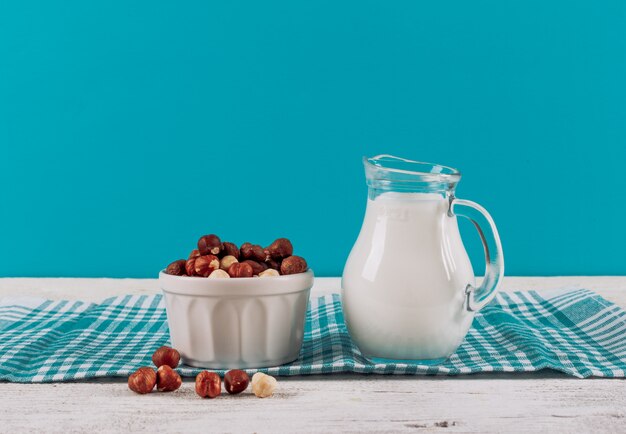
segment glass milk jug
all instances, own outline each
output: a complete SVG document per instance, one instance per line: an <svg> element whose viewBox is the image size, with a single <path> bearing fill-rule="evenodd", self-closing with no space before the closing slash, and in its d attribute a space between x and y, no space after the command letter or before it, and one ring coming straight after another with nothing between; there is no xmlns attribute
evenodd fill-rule
<svg viewBox="0 0 626 434"><path fill-rule="evenodd" d="M342 283L343 312L352 339L366 357L374 361L418 361L422 363L439 363L452 354L462 342L471 324L475 312L483 307L494 297L504 271L503 253L495 224L485 209L473 202L455 198L454 192L462 174L454 168L408 160L388 155L364 159L368 193L368 201L363 225L344 268ZM476 286L472 266L461 239L457 223L457 215L470 219L480 234L484 247L487 271L480 286Z"/></svg>

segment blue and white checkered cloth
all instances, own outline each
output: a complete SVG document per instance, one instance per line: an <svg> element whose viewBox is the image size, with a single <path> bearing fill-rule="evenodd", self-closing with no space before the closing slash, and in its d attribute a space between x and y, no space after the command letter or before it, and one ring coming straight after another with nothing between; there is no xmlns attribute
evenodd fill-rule
<svg viewBox="0 0 626 434"><path fill-rule="evenodd" d="M569 291L561 290L500 293L492 303L476 315L471 330L457 352L441 365L434 366L398 363L374 364L365 359L351 341L343 320L339 295L330 295L311 300L306 322L304 342L299 359L290 364L261 370L274 375L299 375L349 372L387 374L441 374L450 375L486 372L526 372L549 368L578 377L624 377L626 370L626 311L588 290L581 289ZM161 295L146 296L120 296L95 304L76 301L49 301L31 298L8 297L0 300L0 380L19 382L54 382L99 377L126 376L141 366L151 366L151 354L160 346L168 343L169 333ZM184 376L195 376L201 370L182 365L177 370Z"/></svg>

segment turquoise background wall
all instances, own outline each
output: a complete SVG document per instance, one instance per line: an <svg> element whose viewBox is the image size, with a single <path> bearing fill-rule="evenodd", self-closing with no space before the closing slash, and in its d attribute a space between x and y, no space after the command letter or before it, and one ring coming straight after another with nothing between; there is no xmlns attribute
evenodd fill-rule
<svg viewBox="0 0 626 434"><path fill-rule="evenodd" d="M171 260L186 256L200 234L215 232L230 240L268 243L276 236L288 236L319 275L339 275L361 223L367 197L360 157L384 152L458 167L464 174L457 195L477 201L490 210L501 231L508 275L626 274L625 186L626 140L626 3L620 0L594 1L324 1L306 2L36 1L2 2L0 13L0 276L83 276L152 277ZM462 229L479 274L483 265L477 234L464 222Z"/></svg>

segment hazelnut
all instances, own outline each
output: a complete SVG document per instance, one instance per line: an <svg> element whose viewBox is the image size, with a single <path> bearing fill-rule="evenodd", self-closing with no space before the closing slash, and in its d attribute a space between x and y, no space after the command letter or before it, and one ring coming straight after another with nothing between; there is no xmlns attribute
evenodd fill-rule
<svg viewBox="0 0 626 434"><path fill-rule="evenodd" d="M270 268L258 274L259 277L272 277L279 276L280 274L277 270Z"/></svg>
<svg viewBox="0 0 626 434"><path fill-rule="evenodd" d="M278 259L288 257L293 254L293 248L292 244L289 239L285 238L279 238L274 241L271 245L267 247L264 252L269 260L269 258Z"/></svg>
<svg viewBox="0 0 626 434"><path fill-rule="evenodd" d="M168 365L162 365L157 369L156 378L157 389L163 392L167 392L177 390L181 386L182 382L181 376Z"/></svg>
<svg viewBox="0 0 626 434"><path fill-rule="evenodd" d="M268 268L264 263L260 263L256 261L252 260L246 260L241 263L249 264L252 268L253 272L253 275L257 275L259 274Z"/></svg>
<svg viewBox="0 0 626 434"><path fill-rule="evenodd" d="M239 262L237 258L236 257L231 255L228 255L223 257L220 261L220 268L225 271L228 271L229 267L234 263Z"/></svg>
<svg viewBox="0 0 626 434"><path fill-rule="evenodd" d="M177 276L183 275L186 273L185 264L186 264L186 260L182 259L181 260L177 260L173 262L168 265L165 271L166 274L175 275L179 275Z"/></svg>
<svg viewBox="0 0 626 434"><path fill-rule="evenodd" d="M198 249L195 249L191 251L188 257L188 259L196 258L200 256L202 256L201 255Z"/></svg>
<svg viewBox="0 0 626 434"><path fill-rule="evenodd" d="M240 258L246 259L247 256L251 256L251 252L252 244L248 242L246 242L242 244L240 248Z"/></svg>
<svg viewBox="0 0 626 434"><path fill-rule="evenodd" d="M277 270L280 270L280 267L282 260L278 260L270 259L265 262L268 266L269 268Z"/></svg>
<svg viewBox="0 0 626 434"><path fill-rule="evenodd" d="M195 262L197 258L198 257L190 257L186 262L185 267L187 276L193 276L196 274L195 271Z"/></svg>
<svg viewBox="0 0 626 434"><path fill-rule="evenodd" d="M223 252L225 256L233 256L237 259L239 259L240 251L236 244L235 244L231 242L224 242L223 245Z"/></svg>
<svg viewBox="0 0 626 434"><path fill-rule="evenodd" d="M253 277L253 270L250 264L246 263L242 263L236 262L238 263L234 263L229 267L228 272L229 275L234 278L245 277Z"/></svg>
<svg viewBox="0 0 626 434"><path fill-rule="evenodd" d="M198 241L198 249L201 255L207 255L211 254L214 255L218 255L222 249L222 244L220 239L217 235L212 234L201 237Z"/></svg>
<svg viewBox="0 0 626 434"><path fill-rule="evenodd" d="M249 242L242 244L240 251L240 259L245 259L243 260L249 259L254 260L260 262L264 262L266 259L266 255L263 250L263 248L259 245L253 245Z"/></svg>
<svg viewBox="0 0 626 434"><path fill-rule="evenodd" d="M308 266L304 258L297 256L291 256L286 258L282 261L280 271L282 275L287 275L300 273L307 272Z"/></svg>
<svg viewBox="0 0 626 434"><path fill-rule="evenodd" d="M249 377L245 371L235 369L233 370L229 370L224 376L224 382L225 390L230 394L237 394L243 392L247 388L250 381Z"/></svg>
<svg viewBox="0 0 626 434"><path fill-rule="evenodd" d="M196 392L200 397L205 398L215 398L221 394L221 380L218 374L214 372L205 371L201 371L196 377L195 382L195 388Z"/></svg>
<svg viewBox="0 0 626 434"><path fill-rule="evenodd" d="M195 259L195 273L200 276L204 277L208 277L211 273L219 268L220 264L219 260L216 256L212 255L205 255L199 257Z"/></svg>
<svg viewBox="0 0 626 434"><path fill-rule="evenodd" d="M128 381L128 385L129 389L139 394L144 394L149 393L153 390L157 380L156 374L153 368L147 367L142 367L129 376Z"/></svg>
<svg viewBox="0 0 626 434"><path fill-rule="evenodd" d="M157 368L161 366L166 365L172 368L176 368L180 361L180 356L179 352L175 349L167 346L162 346L155 351L152 356L152 360Z"/></svg>
<svg viewBox="0 0 626 434"><path fill-rule="evenodd" d="M277 384L277 380L273 377L263 373L258 372L253 375L252 380L252 389L254 393L257 397L262 398L268 397L272 395L275 389Z"/></svg>
<svg viewBox="0 0 626 434"><path fill-rule="evenodd" d="M214 271L207 277L210 278L230 278L230 275L225 271L221 269L219 269Z"/></svg>

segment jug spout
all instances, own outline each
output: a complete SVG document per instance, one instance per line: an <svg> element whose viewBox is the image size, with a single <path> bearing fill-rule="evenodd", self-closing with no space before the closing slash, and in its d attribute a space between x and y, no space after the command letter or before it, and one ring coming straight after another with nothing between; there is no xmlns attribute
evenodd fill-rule
<svg viewBox="0 0 626 434"><path fill-rule="evenodd" d="M385 154L372 157L364 157L363 162L365 167L366 179L370 192L371 200L383 192L430 193L438 193L444 196L452 196L455 188L461 177L461 173L457 169L437 164L416 161Z"/></svg>

